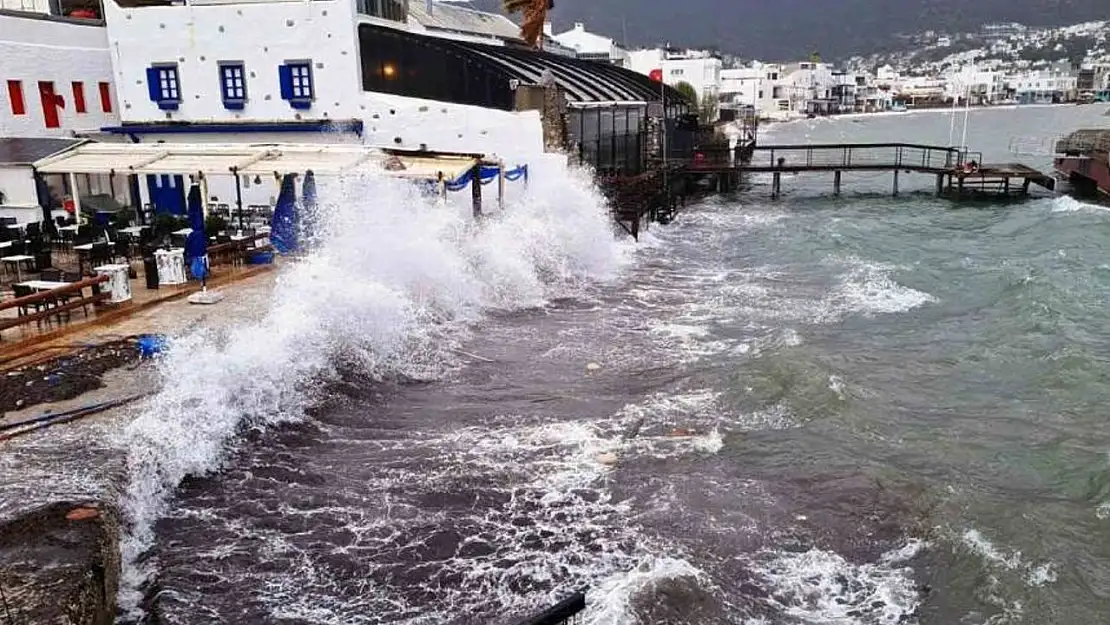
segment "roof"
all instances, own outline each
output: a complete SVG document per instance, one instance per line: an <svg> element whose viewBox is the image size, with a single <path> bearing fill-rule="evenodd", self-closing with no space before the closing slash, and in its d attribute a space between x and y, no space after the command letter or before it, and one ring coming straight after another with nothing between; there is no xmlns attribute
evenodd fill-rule
<svg viewBox="0 0 1110 625"><path fill-rule="evenodd" d="M520 40L520 27L502 15L484 12L440 2L433 2L430 13L422 0L413 0L409 5L409 16L425 28L486 36L506 40Z"/></svg>
<svg viewBox="0 0 1110 625"><path fill-rule="evenodd" d="M484 60L485 64L501 68L527 84L542 84L544 72L549 71L556 82L566 90L568 99L572 102L587 102L656 101L661 99L661 93L666 93L668 99L686 99L671 87L652 80L648 76L607 63L563 56L546 52L515 48L510 46L494 46L460 41L453 44Z"/></svg>
<svg viewBox="0 0 1110 625"><path fill-rule="evenodd" d="M378 168L388 169L390 175L403 178L437 180L440 173L448 180L456 179L482 160L472 155L419 153L415 154L389 153L363 145L311 144L209 144L163 143L151 144L87 143L33 163L41 173L74 173L181 174L199 172L210 175L255 174L259 175L301 173L311 170L318 175L336 175ZM401 167L385 167L393 159L399 160Z"/></svg>
<svg viewBox="0 0 1110 625"><path fill-rule="evenodd" d="M386 36L404 40L408 43L462 57L507 83L515 79L525 85L543 84L546 71L564 89L569 102L647 102L660 100L665 92L668 101L685 102L684 96L672 88L652 80L647 76L607 63L590 61L512 45L492 45L423 35L370 24L362 24L359 29L368 29Z"/></svg>
<svg viewBox="0 0 1110 625"><path fill-rule="evenodd" d="M47 138L0 138L0 165L24 165L29 166L39 160L52 155L73 146L85 142L81 139Z"/></svg>

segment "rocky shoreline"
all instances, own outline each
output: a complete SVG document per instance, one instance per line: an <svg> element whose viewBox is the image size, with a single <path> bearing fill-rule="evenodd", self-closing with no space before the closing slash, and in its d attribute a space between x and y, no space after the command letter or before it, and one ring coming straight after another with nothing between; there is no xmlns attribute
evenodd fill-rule
<svg viewBox="0 0 1110 625"><path fill-rule="evenodd" d="M33 510L13 520L0 524L0 560L5 564L0 570L0 589L4 595L0 615L12 624L61 625L110 625L115 619L117 590L120 571L119 548L119 518L115 510L98 502L57 502Z"/></svg>

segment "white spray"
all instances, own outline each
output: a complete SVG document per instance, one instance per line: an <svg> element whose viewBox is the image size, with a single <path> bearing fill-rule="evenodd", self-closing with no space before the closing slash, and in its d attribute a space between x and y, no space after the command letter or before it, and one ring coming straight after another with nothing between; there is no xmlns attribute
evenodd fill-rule
<svg viewBox="0 0 1110 625"><path fill-rule="evenodd" d="M466 206L445 206L403 182L375 174L356 180L320 180L319 245L310 255L282 269L269 308L258 323L237 326L221 337L203 330L174 340L160 367L164 384L141 416L124 431L128 476L121 503L127 528L122 543L123 569L119 605L129 618L141 618L142 585L152 577L157 563L141 560L154 543L154 523L167 512L171 495L184 478L215 472L242 431L302 419L319 380L328 378L337 359L359 365L371 373L430 378L450 367L452 351L465 336L466 327L487 309L536 305L555 289L612 275L622 260L603 201L584 174L553 165L531 171L529 189L503 212L476 226Z"/></svg>

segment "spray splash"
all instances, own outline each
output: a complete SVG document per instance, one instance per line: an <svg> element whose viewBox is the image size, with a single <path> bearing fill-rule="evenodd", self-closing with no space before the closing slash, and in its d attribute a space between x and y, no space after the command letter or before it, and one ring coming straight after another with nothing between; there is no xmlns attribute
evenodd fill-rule
<svg viewBox="0 0 1110 625"><path fill-rule="evenodd" d="M127 457L127 481L121 501L127 528L122 543L123 571L118 605L127 619L141 619L143 589L156 572L156 563L143 558L155 541L154 523L168 511L171 495L184 478L215 472L242 432L299 420L318 397L321 381L335 375L337 365L354 366L373 376L396 375L426 380L441 375L453 365L453 350L466 335L466 328L488 309L532 306L560 290L612 275L622 261L603 202L585 174L547 163L535 168L530 186L520 199L479 225L474 224L467 207L443 205L403 182L378 175L342 180L321 180L314 252L282 269L269 306L258 323L242 324L223 334L203 330L174 339L160 366L163 386L144 411L123 433Z"/></svg>

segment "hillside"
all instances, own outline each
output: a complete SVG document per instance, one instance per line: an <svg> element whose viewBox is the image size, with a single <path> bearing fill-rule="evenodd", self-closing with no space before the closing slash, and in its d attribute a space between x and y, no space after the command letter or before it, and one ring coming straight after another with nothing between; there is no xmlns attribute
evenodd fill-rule
<svg viewBox="0 0 1110 625"><path fill-rule="evenodd" d="M816 50L826 58L838 59L898 49L907 44L898 34L932 30L948 32L972 32L987 22L1014 21L1033 26L1057 26L1107 18L1107 0L1024 0L1018 9L1014 0L920 0L897 2L890 0L779 0L770 3L751 0L685 0L679 3L662 0L557 0L551 17L558 32L581 20L592 31L604 33L632 45L653 45L668 41L675 45L707 47L750 58L781 60L800 58ZM501 0L475 0L474 7L486 10L500 10Z"/></svg>

